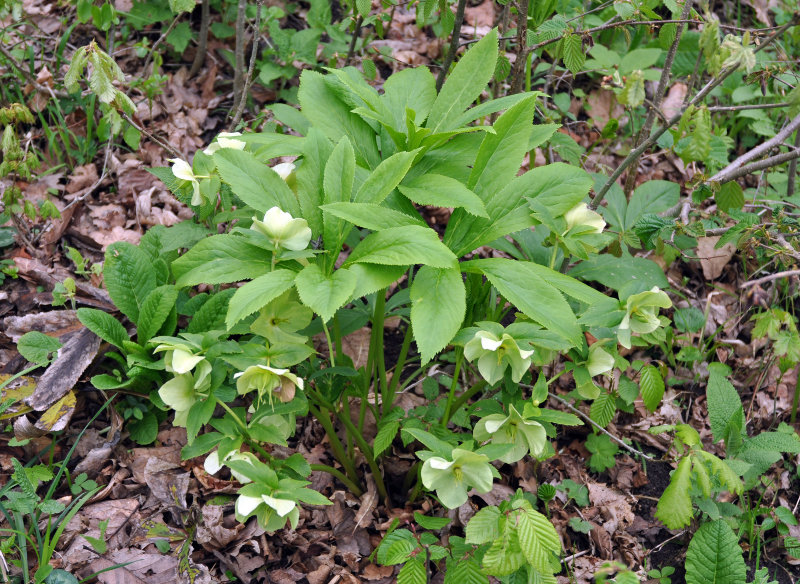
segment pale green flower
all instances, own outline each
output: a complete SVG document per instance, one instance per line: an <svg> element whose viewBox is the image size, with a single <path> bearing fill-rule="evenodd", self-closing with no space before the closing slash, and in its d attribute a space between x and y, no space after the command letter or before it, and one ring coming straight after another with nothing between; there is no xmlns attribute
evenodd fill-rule
<svg viewBox="0 0 800 584"><path fill-rule="evenodd" d="M252 515L259 506L263 504L275 510L280 517L284 517L290 513L296 506L296 502L291 500L278 498L265 494L258 497L253 497L244 495L240 495L235 504L236 512L243 516L247 516Z"/></svg>
<svg viewBox="0 0 800 584"><path fill-rule="evenodd" d="M204 176L195 175L191 165L187 162L178 158L168 159L172 164L171 170L174 176L179 179L188 181L192 184L193 190L193 196L191 200L191 204L197 206L202 205L204 200L200 192L199 178L209 178Z"/></svg>
<svg viewBox="0 0 800 584"><path fill-rule="evenodd" d="M532 456L540 456L544 450L547 438L545 429L541 424L533 420L524 419L512 404L507 416L500 414L491 414L479 420L474 429L473 435L477 441L482 442L490 440L492 444L512 444L512 449L498 459L506 463L512 463L522 459L529 451Z"/></svg>
<svg viewBox="0 0 800 584"><path fill-rule="evenodd" d="M493 385L502 379L506 367L511 367L513 381L518 383L530 366L534 350L521 350L513 337L505 332L501 337L484 330L476 332L472 340L466 343L464 347L464 355L469 362L473 361L477 358L478 369L480 373L488 383Z"/></svg>
<svg viewBox="0 0 800 584"><path fill-rule="evenodd" d="M658 314L659 308L670 308L672 304L667 294L654 286L651 290L632 295L626 300L626 314L619 326L617 333L620 344L627 348L631 348L631 333L647 334L656 330L660 325Z"/></svg>
<svg viewBox="0 0 800 584"><path fill-rule="evenodd" d="M295 170L295 165L291 162L284 162L271 167L273 171L277 173L284 181L288 181L289 178Z"/></svg>
<svg viewBox="0 0 800 584"><path fill-rule="evenodd" d="M601 215L595 211L589 209L586 203L580 203L565 213L564 217L567 227L566 232L575 227L580 227L591 228L593 233L602 233L606 225Z"/></svg>
<svg viewBox="0 0 800 584"><path fill-rule="evenodd" d="M210 387L210 379L211 365L205 360L199 364L195 373L179 373L162 385L158 392L162 401L175 411L174 426L185 427L188 419L189 411L204 391Z"/></svg>
<svg viewBox="0 0 800 584"><path fill-rule="evenodd" d="M469 488L474 488L479 492L484 493L491 490L493 479L492 469L487 456L459 448L455 448L452 452L452 462L436 456L426 459L421 470L421 478L424 486L428 489L436 491L436 495L445 506L452 509L458 507L467 501Z"/></svg>
<svg viewBox="0 0 800 584"><path fill-rule="evenodd" d="M594 343L589 348L589 357L586 364L586 367L592 377L599 375L608 373L613 370L615 363L614 357L604 349L600 343Z"/></svg>
<svg viewBox="0 0 800 584"><path fill-rule="evenodd" d="M247 144L243 141L234 138L242 135L240 132L222 132L217 136L217 140L204 149L203 153L210 156L220 149L226 148L238 150L243 150Z"/></svg>
<svg viewBox="0 0 800 584"><path fill-rule="evenodd" d="M313 316L313 311L299 302L295 291L291 290L274 299L260 310L260 315L251 325L251 331L265 338L272 345L295 343L303 344L309 339L297 332L304 329L311 323Z"/></svg>
<svg viewBox="0 0 800 584"><path fill-rule="evenodd" d="M208 455L204 462L204 469L208 474L213 475L217 473L227 461L234 460L242 461L254 465L258 460L251 452L241 452L237 448L227 453L220 462L219 451L215 450ZM239 482L243 484L253 481L238 471L231 469L232 476Z"/></svg>
<svg viewBox="0 0 800 584"><path fill-rule="evenodd" d="M255 483L250 483L241 488L235 506L236 519L244 523L249 516L256 515L260 526L270 532L283 528L288 520L292 528L296 527L299 519L299 511L296 500L285 498L284 489L277 490L271 486Z"/></svg>
<svg viewBox="0 0 800 584"><path fill-rule="evenodd" d="M167 372L182 374L190 372L198 364L205 359L202 355L195 354L192 348L185 344L177 343L163 343L154 348L154 353L166 351L165 358L165 368Z"/></svg>
<svg viewBox="0 0 800 584"><path fill-rule="evenodd" d="M243 372L236 373L233 377L237 379L237 391L241 396L253 390L257 390L260 400L266 393L270 401L274 392L281 402L288 402L293 399L297 388L301 390L305 387L302 379L293 374L287 369L274 368L263 365L254 365L249 367Z"/></svg>
<svg viewBox="0 0 800 584"><path fill-rule="evenodd" d="M273 245L277 248L282 248L294 251L300 251L306 248L310 241L312 233L306 220L301 218L293 218L290 213L282 211L279 207L275 206L267 211L263 221L253 218L252 228L269 238Z"/></svg>

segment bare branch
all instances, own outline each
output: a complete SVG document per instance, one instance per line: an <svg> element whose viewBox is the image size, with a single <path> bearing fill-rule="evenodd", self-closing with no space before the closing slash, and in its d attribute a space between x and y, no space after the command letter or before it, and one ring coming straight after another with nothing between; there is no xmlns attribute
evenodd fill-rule
<svg viewBox="0 0 800 584"><path fill-rule="evenodd" d="M761 284L778 279L795 276L800 276L800 270L787 270L768 275L760 278L743 283L739 288L745 288Z"/></svg>

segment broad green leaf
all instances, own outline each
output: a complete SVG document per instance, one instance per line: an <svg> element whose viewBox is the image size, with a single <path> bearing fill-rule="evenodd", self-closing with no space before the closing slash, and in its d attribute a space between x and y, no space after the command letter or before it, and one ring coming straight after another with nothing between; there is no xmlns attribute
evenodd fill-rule
<svg viewBox="0 0 800 584"><path fill-rule="evenodd" d="M720 188L718 192L715 193L714 197L718 207L723 211L727 213L730 209L741 209L745 202L744 194L740 185L734 180L723 184Z"/></svg>
<svg viewBox="0 0 800 584"><path fill-rule="evenodd" d="M382 161L373 171L363 183L353 199L357 203L381 204L402 180L410 168L419 150L408 152L399 152Z"/></svg>
<svg viewBox="0 0 800 584"><path fill-rule="evenodd" d="M366 203L339 202L326 204L321 207L323 211L358 226L375 231L406 225L425 225L422 221L402 212L376 204Z"/></svg>
<svg viewBox="0 0 800 584"><path fill-rule="evenodd" d="M446 268L455 267L457 259L453 254L438 238L435 231L427 227L417 226L402 226L388 229L368 235L353 251L344 265L350 265L354 263L369 263L385 265L405 265L422 264L439 268Z"/></svg>
<svg viewBox="0 0 800 584"><path fill-rule="evenodd" d="M324 187L324 194L323 201L327 204L342 202L347 202L351 201L355 172L355 154L352 146L348 138L344 136L333 150L325 166L323 183ZM339 250L349 230L342 219L335 216L323 214L324 232L324 242L328 254L327 260L330 270L338 255Z"/></svg>
<svg viewBox="0 0 800 584"><path fill-rule="evenodd" d="M640 385L643 402L650 412L654 412L660 404L664 393L665 387L664 381L656 366L649 365L642 368L640 375Z"/></svg>
<svg viewBox="0 0 800 584"><path fill-rule="evenodd" d="M263 275L237 289L230 301L225 322L229 330L243 318L257 311L290 288L295 281L296 273L286 269L279 269Z"/></svg>
<svg viewBox="0 0 800 584"><path fill-rule="evenodd" d="M641 48L625 53L620 63L619 70L622 75L626 75L636 70L642 70L647 69L655 64L658 60L662 52L660 49L655 49Z"/></svg>
<svg viewBox="0 0 800 584"><path fill-rule="evenodd" d="M531 509L521 513L518 518L518 535L520 547L528 562L537 571L547 574L552 574L551 560L557 557L561 550L561 546L559 536L551 522L543 514Z"/></svg>
<svg viewBox="0 0 800 584"><path fill-rule="evenodd" d="M145 299L140 308L139 318L136 322L137 326L137 340L140 345L143 345L158 332L174 307L178 294L178 290L175 286L169 285L163 285L151 291Z"/></svg>
<svg viewBox="0 0 800 584"><path fill-rule="evenodd" d="M585 55L583 51L583 44L582 35L578 34L571 34L564 37L562 43L562 53L565 66L574 74L579 73L583 68L585 60Z"/></svg>
<svg viewBox="0 0 800 584"><path fill-rule="evenodd" d="M448 562L448 568L445 575L444 584L489 584L488 577L484 574L478 561L472 557L462 559L457 560L452 563Z"/></svg>
<svg viewBox="0 0 800 584"><path fill-rule="evenodd" d="M156 275L151 261L147 254L139 248L127 242L117 242L110 245L106 250L103 274L106 287L116 307L132 321L137 323L140 308L146 297L156 286Z"/></svg>
<svg viewBox="0 0 800 584"><path fill-rule="evenodd" d="M426 561L422 560L425 556L424 554L410 558L403 566L397 574L397 584L427 584Z"/></svg>
<svg viewBox="0 0 800 584"><path fill-rule="evenodd" d="M462 208L471 215L488 218L483 201L460 181L446 176L434 174L425 174L407 182L399 187L400 192L406 197L417 204L444 207Z"/></svg>
<svg viewBox="0 0 800 584"><path fill-rule="evenodd" d="M455 123L455 127L461 127L467 125L481 117L485 117L498 112L509 109L517 103L528 98L535 98L544 95L540 91L531 91L508 95L494 99L489 100L475 106L466 111Z"/></svg>
<svg viewBox="0 0 800 584"><path fill-rule="evenodd" d="M442 529L452 521L451 518L445 517L441 517L427 516L415 511L414 516L416 523L425 529L434 530L438 530Z"/></svg>
<svg viewBox="0 0 800 584"><path fill-rule="evenodd" d="M617 98L620 103L631 108L638 107L643 103L646 96L645 90L644 75L642 71L638 70L628 75L622 90L618 95Z"/></svg>
<svg viewBox="0 0 800 584"><path fill-rule="evenodd" d="M485 507L477 512L469 521L467 525L465 534L467 543L478 545L495 540L500 534L498 523L501 517L501 511L496 507Z"/></svg>
<svg viewBox="0 0 800 584"><path fill-rule="evenodd" d="M347 269L335 270L331 275L327 275L315 264L309 264L295 277L295 283L301 301L319 315L325 323L329 321L340 307L345 305L352 296L358 280L357 276Z"/></svg>
<svg viewBox="0 0 800 584"><path fill-rule="evenodd" d="M702 525L697 531L689 544L686 554L686 584L746 584L746 567L742 550L738 543L738 538L726 521L721 519Z"/></svg>
<svg viewBox="0 0 800 584"><path fill-rule="evenodd" d="M517 532L517 526L512 523L513 519L509 518L505 521L499 537L493 541L483 557L483 566L485 571L492 576L505 576L514 572L527 562L521 549Z"/></svg>
<svg viewBox="0 0 800 584"><path fill-rule="evenodd" d="M362 263L364 264L354 264L348 268L350 272L354 273L358 279L353 297L350 300L370 294L387 287L401 278L406 270L406 266L392 266Z"/></svg>
<svg viewBox="0 0 800 584"><path fill-rule="evenodd" d="M481 94L493 75L498 54L498 38L497 29L493 30L470 48L458 62L444 84L430 112L426 125L434 133L447 131L457 128L456 123L467 108Z"/></svg>
<svg viewBox="0 0 800 584"><path fill-rule="evenodd" d="M49 355L57 351L62 347L62 343L57 339L44 334L38 331L30 331L21 336L17 344L17 350L26 360L39 365L45 365L50 361Z"/></svg>
<svg viewBox="0 0 800 584"><path fill-rule="evenodd" d="M222 330L226 328L225 320L231 298L238 289L231 288L220 291L214 294L194 313L187 329L188 333L202 333L213 330Z"/></svg>
<svg viewBox="0 0 800 584"><path fill-rule="evenodd" d="M652 289L653 287L666 288L669 284L661 268L653 261L645 258L633 257L625 257L617 258L610 254L593 255L569 271L570 276L587 281L596 281L603 285L618 291L621 297L626 297L632 294Z"/></svg>
<svg viewBox="0 0 800 584"><path fill-rule="evenodd" d="M670 529L678 529L689 525L693 511L690 493L691 485L691 469L692 463L691 456L686 456L680 460L677 468L673 473L670 479L670 483L664 491L659 500L655 517L660 520Z"/></svg>
<svg viewBox="0 0 800 584"><path fill-rule="evenodd" d="M302 107L302 112L310 121L312 126L320 128L332 142L338 143L343 136L347 136L354 148L359 163L373 169L380 163L380 157L373 129L360 117L351 112L351 107L339 99L322 74L307 70L302 73L298 96L298 100Z"/></svg>
<svg viewBox="0 0 800 584"><path fill-rule="evenodd" d="M708 410L709 422L715 442L728 439L731 434L740 433L744 430L744 415L742 403L737 391L726 378L724 373L719 366L709 366L709 376L706 393Z"/></svg>
<svg viewBox="0 0 800 584"><path fill-rule="evenodd" d="M616 412L616 398L613 394L607 393L602 393L592 403L590 411L590 418L600 426L604 428L611 422Z"/></svg>
<svg viewBox="0 0 800 584"><path fill-rule="evenodd" d="M284 180L272 169L263 163L258 161L251 153L229 148L221 148L214 155L214 161L223 181L229 184L234 194L256 211L262 214L271 208L276 206L295 217L300 216L300 206L294 194Z"/></svg>
<svg viewBox="0 0 800 584"><path fill-rule="evenodd" d="M201 241L185 254L173 262L172 269L177 280L175 284L179 287L193 286L200 283L215 284L234 282L259 276L271 269L270 253L262 248L248 242L245 238L228 234L222 234L209 237Z"/></svg>
<svg viewBox="0 0 800 584"><path fill-rule="evenodd" d="M530 151L546 142L551 138L561 125L552 123L550 124L537 124L533 126L530 136L527 148Z"/></svg>
<svg viewBox="0 0 800 584"><path fill-rule="evenodd" d="M411 320L415 340L419 349L423 363L428 362L451 341L460 328L465 316L466 304L466 291L459 269L438 269L423 265L417 273L410 288L411 305Z"/></svg>
<svg viewBox="0 0 800 584"><path fill-rule="evenodd" d="M394 121L395 130L406 132L406 111L410 109L415 113L414 122L417 126L422 126L436 99L435 79L427 67L416 67L404 69L392 74L384 84L384 93L382 98Z"/></svg>
<svg viewBox="0 0 800 584"><path fill-rule="evenodd" d="M129 340L129 335L121 323L115 318L109 314L103 311L91 308L79 308L77 311L77 316L81 323L102 339L120 348L122 348L124 342Z"/></svg>
<svg viewBox="0 0 800 584"><path fill-rule="evenodd" d="M583 337L575 315L569 305L558 290L542 276L541 272L530 263L501 258L494 258L470 262L471 268L478 268L501 294L527 316L576 346L583 344Z"/></svg>
<svg viewBox="0 0 800 584"><path fill-rule="evenodd" d="M170 9L175 15L185 12L190 12L194 10L196 4L195 0L169 0Z"/></svg>
<svg viewBox="0 0 800 584"><path fill-rule="evenodd" d="M644 213L660 213L669 209L677 204L680 196L680 186L672 181L652 180L642 184L635 189L625 213L624 230L631 230L639 219Z"/></svg>
<svg viewBox="0 0 800 584"><path fill-rule="evenodd" d="M400 420L392 420L382 424L375 437L373 445L373 453L375 457L377 457L390 447L400 427Z"/></svg>
<svg viewBox="0 0 800 584"><path fill-rule="evenodd" d="M303 163L298 168L296 172L297 196L301 210L301 216L307 220L312 231L314 239L323 232L322 213L318 207L323 203L324 192L323 181L325 165L331 154L333 147L330 142L318 128L311 128L303 144Z"/></svg>

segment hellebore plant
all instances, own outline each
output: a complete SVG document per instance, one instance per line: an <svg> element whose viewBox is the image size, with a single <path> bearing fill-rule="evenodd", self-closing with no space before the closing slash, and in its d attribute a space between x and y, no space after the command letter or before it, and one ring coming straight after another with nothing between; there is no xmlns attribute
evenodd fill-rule
<svg viewBox="0 0 800 584"><path fill-rule="evenodd" d="M282 211L278 206L270 208L266 213L262 222L253 216L252 228L267 237L276 249L282 248L293 251L300 251L305 249L309 244L312 234L307 221L301 218L293 218L290 213Z"/></svg>
<svg viewBox="0 0 800 584"><path fill-rule="evenodd" d="M513 448L499 458L502 462L512 463L522 459L527 454L538 458L544 451L547 439L545 428L537 421L523 418L514 405L510 405L508 415L498 414L491 414L482 418L476 423L473 433L474 438L481 443L488 441L494 444L511 444Z"/></svg>
<svg viewBox="0 0 800 584"><path fill-rule="evenodd" d="M295 396L296 388L303 389L304 385L303 381L287 369L275 368L264 365L255 365L248 367L245 371L234 374L239 395L245 395L253 390L257 390L259 403L265 395L271 404L274 393L282 403L290 402Z"/></svg>
<svg viewBox="0 0 800 584"><path fill-rule="evenodd" d="M658 315L659 309L672 307L672 303L666 293L655 287L650 290L629 296L624 304L625 314L618 328L617 333L620 344L626 348L631 348L631 333L640 335L653 332L662 324Z"/></svg>
<svg viewBox="0 0 800 584"><path fill-rule="evenodd" d="M228 148L238 150L244 150L246 144L244 141L235 139L236 137L241 136L241 132L222 132L217 136L217 140L204 149L203 153L208 156L212 156L217 151L222 148Z"/></svg>
<svg viewBox="0 0 800 584"><path fill-rule="evenodd" d="M424 486L431 490L435 490L437 496L445 506L452 509L458 507L467 501L467 493L472 488L479 492L484 493L491 490L494 476L488 456L459 448L454 448L452 452L450 461L438 456L431 456L424 461L421 471L421 479Z"/></svg>
<svg viewBox="0 0 800 584"><path fill-rule="evenodd" d="M506 369L511 367L511 379L518 384L531 365L531 356L535 353L533 349L525 350L521 349L516 339L506 332L500 332L503 326L492 326L492 330L478 330L472 339L464 345L464 356L469 362L476 361L481 376L492 386L501 380ZM480 323L494 325L495 323Z"/></svg>

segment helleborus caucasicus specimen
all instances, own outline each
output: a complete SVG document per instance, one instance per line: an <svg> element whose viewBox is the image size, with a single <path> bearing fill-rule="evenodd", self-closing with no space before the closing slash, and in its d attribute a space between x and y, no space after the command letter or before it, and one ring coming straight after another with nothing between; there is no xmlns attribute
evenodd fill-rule
<svg viewBox="0 0 800 584"><path fill-rule="evenodd" d="M507 367L511 366L511 376L514 382L518 383L531 365L531 357L534 351L521 349L514 337L505 332L479 330L470 341L464 345L464 357L471 362L477 359L478 370L487 382L492 385L500 381Z"/></svg>
<svg viewBox="0 0 800 584"><path fill-rule="evenodd" d="M421 471L421 477L423 484L427 489L436 491L436 495L445 506L452 509L458 507L468 500L467 494L471 487L482 493L490 491L492 487L493 473L487 456L455 447L452 452L450 461L438 456L433 456L424 461Z"/></svg>
<svg viewBox="0 0 800 584"><path fill-rule="evenodd" d="M211 364L204 360L197 366L195 373L180 373L162 385L158 392L159 396L163 402L175 411L174 426L186 427L189 411L204 391L210 387Z"/></svg>
<svg viewBox="0 0 800 584"><path fill-rule="evenodd" d="M256 464L258 460L255 455L249 452L243 452L236 449L229 451L220 461L219 451L215 450L208 455L204 462L204 469L208 474L213 475L217 473L227 461L242 461L252 465ZM243 484L252 482L250 478L234 469L231 469L232 476L239 482Z"/></svg>
<svg viewBox="0 0 800 584"><path fill-rule="evenodd" d="M271 167L273 171L277 173L284 181L288 181L289 178L295 170L295 165L291 162L286 162L273 165L275 166Z"/></svg>
<svg viewBox="0 0 800 584"><path fill-rule="evenodd" d="M595 211L589 209L586 203L580 203L565 213L564 218L566 222L566 231L579 227L582 231L586 231L592 233L602 233L606 223L600 214Z"/></svg>
<svg viewBox="0 0 800 584"><path fill-rule="evenodd" d="M276 248L281 248L293 251L300 251L308 247L312 234L307 221L301 218L293 218L290 213L282 211L279 207L275 206L267 211L262 222L254 217L252 228L266 236Z"/></svg>
<svg viewBox="0 0 800 584"><path fill-rule="evenodd" d="M617 334L620 344L626 348L631 348L631 334L635 333L640 335L650 333L656 330L660 325L658 314L660 308L670 308L672 304L667 294L654 286L650 291L645 291L628 297L625 304L626 313L618 328Z"/></svg>
<svg viewBox="0 0 800 584"><path fill-rule="evenodd" d="M304 381L293 374L287 369L274 368L266 365L252 365L245 370L234 375L237 380L237 391L241 396L257 389L259 401L266 394L271 403L273 392L281 402L290 402L294 397L298 387L301 391L304 386Z"/></svg>
<svg viewBox="0 0 800 584"><path fill-rule="evenodd" d="M296 528L299 518L299 512L296 501L278 496L271 488L260 484L251 483L242 488L239 492L240 494L235 504L236 519L243 523L252 515L256 515L259 525L266 530L271 532L283 527L288 519L292 528Z"/></svg>
<svg viewBox="0 0 800 584"><path fill-rule="evenodd" d="M510 404L508 415L498 414L491 414L480 419L475 426L473 435L477 441L482 442L491 441L492 444L512 444L512 449L498 459L503 462L512 463L522 459L528 453L534 456L543 454L547 438L545 428L537 421L524 419L514 406Z"/></svg>
<svg viewBox="0 0 800 584"><path fill-rule="evenodd" d="M191 204L197 206L202 205L204 201L200 191L200 184L198 179L203 178L209 178L206 176L195 175L191 165L187 162L179 158L167 159L172 165L171 169L174 176L178 179L191 182L193 190L193 195L191 200Z"/></svg>
<svg viewBox="0 0 800 584"><path fill-rule="evenodd" d="M236 137L241 136L241 132L222 132L217 136L217 140L204 149L203 153L210 156L220 149L226 148L238 150L243 150L247 144L244 141L235 139Z"/></svg>
<svg viewBox="0 0 800 584"><path fill-rule="evenodd" d="M165 351L165 368L167 372L181 374L188 373L204 360L203 355L195 354L195 349L186 344L171 342L160 343L154 350L154 353Z"/></svg>
<svg viewBox="0 0 800 584"><path fill-rule="evenodd" d="M290 343L305 343L309 338L296 332L303 329L311 323L313 316L313 311L299 302L296 297L296 292L292 290L285 293L272 301L261 309L259 317L250 325L251 331L265 338L271 345L280 345Z"/></svg>
<svg viewBox="0 0 800 584"><path fill-rule="evenodd" d="M614 357L603 348L602 344L598 343L594 343L589 348L589 356L586 363L586 367L592 377L603 374L607 374L613 370L615 363Z"/></svg>

